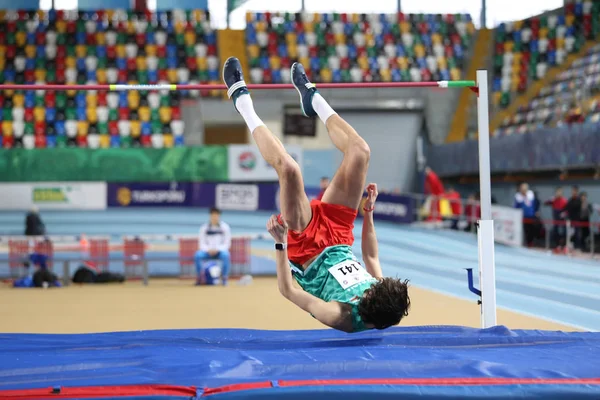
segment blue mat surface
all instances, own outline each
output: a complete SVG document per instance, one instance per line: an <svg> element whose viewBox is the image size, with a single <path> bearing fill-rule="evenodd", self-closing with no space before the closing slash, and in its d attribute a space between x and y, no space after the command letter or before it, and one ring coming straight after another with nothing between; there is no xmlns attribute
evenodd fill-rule
<svg viewBox="0 0 600 400"><path fill-rule="evenodd" d="M510 330L502 326L484 330L447 326L407 327L350 335L330 330L295 331L223 330L178 330L66 335L31 334L0 334L0 398L187 398L203 397L220 398L306 398L317 399L382 397L427 398L600 398L600 334L587 332L571 333L543 331Z"/></svg>

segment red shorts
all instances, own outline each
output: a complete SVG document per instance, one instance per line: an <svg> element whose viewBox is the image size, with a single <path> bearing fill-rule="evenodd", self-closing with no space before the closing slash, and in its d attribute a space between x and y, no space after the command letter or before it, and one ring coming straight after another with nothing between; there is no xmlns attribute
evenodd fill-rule
<svg viewBox="0 0 600 400"><path fill-rule="evenodd" d="M354 226L354 222L357 216L357 210L345 206L333 204L325 203L319 200L312 200L310 204L312 212L312 218L309 224L302 232L288 231L288 257L290 261L296 264L302 265L314 257L320 254L325 248L336 245L352 245L354 241L353 230Z"/></svg>

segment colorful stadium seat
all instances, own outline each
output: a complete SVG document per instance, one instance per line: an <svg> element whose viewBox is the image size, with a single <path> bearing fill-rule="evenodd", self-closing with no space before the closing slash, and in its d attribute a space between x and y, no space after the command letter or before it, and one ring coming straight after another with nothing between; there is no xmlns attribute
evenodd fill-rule
<svg viewBox="0 0 600 400"><path fill-rule="evenodd" d="M392 14L333 14L247 13L246 37L251 81L255 83L285 83L289 81L289 69L291 62L297 60L303 63L312 81L319 82L408 81L425 81L461 78L465 52L469 46L474 29L470 16L459 14L454 15Z"/></svg>
<svg viewBox="0 0 600 400"><path fill-rule="evenodd" d="M155 84L161 81L178 84L193 83L207 83L219 80L219 61L217 56L216 35L210 26L208 14L202 11L136 14L122 10L100 10L92 12L64 11L37 11L38 18L30 18L29 13L8 11L0 16L0 83L115 84ZM16 147L54 147L58 146L111 147L139 145L144 146L182 146L184 126L175 92L165 93L160 100L157 93L129 92L114 93L98 92L25 92L4 90L0 97L1 146L5 148ZM186 95L194 97L213 94L190 90ZM162 139L156 138L164 131L170 132ZM158 126L152 127L150 121L156 122ZM143 136L154 135L152 140Z"/></svg>

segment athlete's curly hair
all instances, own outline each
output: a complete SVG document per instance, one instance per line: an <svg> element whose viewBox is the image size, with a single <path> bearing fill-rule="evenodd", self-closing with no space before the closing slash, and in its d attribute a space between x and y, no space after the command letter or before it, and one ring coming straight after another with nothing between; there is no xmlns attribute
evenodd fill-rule
<svg viewBox="0 0 600 400"><path fill-rule="evenodd" d="M363 322L373 324L376 329L385 329L391 326L398 324L404 316L407 316L411 305L408 290L408 280L403 280L391 278L384 278L366 290L358 305L358 312L361 317Z"/></svg>

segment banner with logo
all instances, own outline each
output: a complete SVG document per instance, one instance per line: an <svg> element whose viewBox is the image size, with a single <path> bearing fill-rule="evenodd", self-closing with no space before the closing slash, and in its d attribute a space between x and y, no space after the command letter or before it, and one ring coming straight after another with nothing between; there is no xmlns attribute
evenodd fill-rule
<svg viewBox="0 0 600 400"><path fill-rule="evenodd" d="M411 223L415 221L415 216L414 199L410 197L398 195L380 193L377 198L373 215L374 219L399 223ZM359 215L364 215L363 205L366 200L366 196L361 203L359 210Z"/></svg>
<svg viewBox="0 0 600 400"><path fill-rule="evenodd" d="M504 206L492 205L492 218L494 221L494 234L496 242L512 246L521 246L523 242L523 217L522 210Z"/></svg>
<svg viewBox="0 0 600 400"><path fill-rule="evenodd" d="M42 182L38 183L18 183L0 184L0 209L5 210L26 210L36 207L41 210L60 209L67 209L71 210L78 209L101 210L106 208L106 197L107 187L106 183L100 182L96 183L86 182Z"/></svg>
<svg viewBox="0 0 600 400"><path fill-rule="evenodd" d="M278 179L276 172L263 158L255 145L228 145L228 161L229 181L234 182L242 182L246 181L259 182L276 182ZM292 157L299 164L301 171L303 166L303 151L301 146L295 145L286 145L285 148Z"/></svg>
<svg viewBox="0 0 600 400"><path fill-rule="evenodd" d="M193 184L189 183L162 183L112 183L108 184L107 197L107 206L112 207L184 207L193 205Z"/></svg>
<svg viewBox="0 0 600 400"><path fill-rule="evenodd" d="M99 149L77 148L21 149L0 149L0 181L9 182L71 182L91 181L114 182L162 182L195 181L222 182L228 180L227 148L223 146L205 146L201 147L151 148L115 148Z"/></svg>

